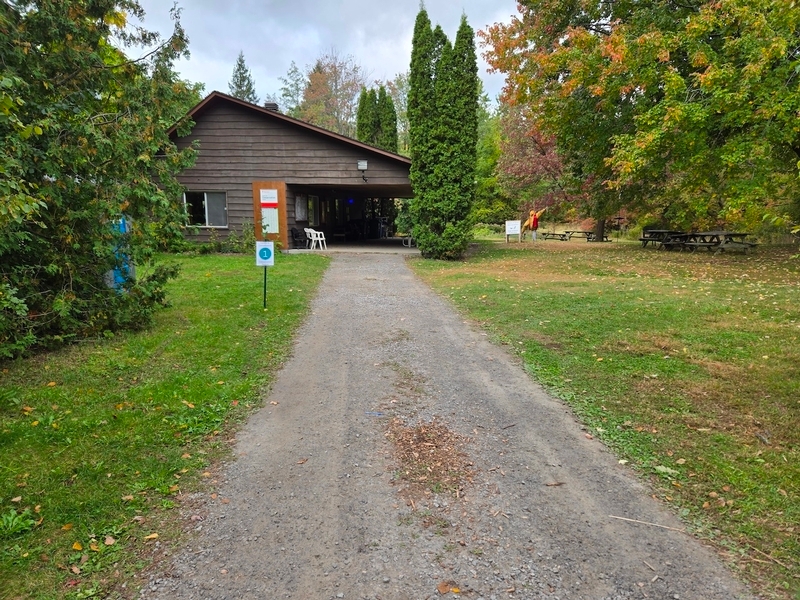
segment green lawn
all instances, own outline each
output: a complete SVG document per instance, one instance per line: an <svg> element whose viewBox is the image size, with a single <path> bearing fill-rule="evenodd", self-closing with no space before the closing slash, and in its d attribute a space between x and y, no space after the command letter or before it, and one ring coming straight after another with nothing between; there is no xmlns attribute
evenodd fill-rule
<svg viewBox="0 0 800 600"><path fill-rule="evenodd" d="M255 267L253 256L208 255L165 259L182 265L181 277L169 286L172 307L158 313L154 327L147 331L77 344L66 349L0 365L0 598L79 598L112 596L119 583L146 565L156 541L166 542L178 532L173 510L208 472L207 468L227 452L232 428L258 405L276 370L290 351L292 336L304 317L328 260L318 255L280 255L268 275L268 310L262 308L263 269Z"/></svg>
<svg viewBox="0 0 800 600"><path fill-rule="evenodd" d="M665 252L626 243L590 244L583 242L540 241L534 244L482 243L477 254L464 261L451 263L417 260L411 264L422 277L523 360L527 370L551 392L569 402L591 430L655 484L654 492L677 511L693 531L711 542L765 594L800 599L800 263L789 248L760 247L751 255Z"/></svg>
<svg viewBox="0 0 800 600"><path fill-rule="evenodd" d="M760 247L752 256L667 253L622 243L548 242L482 245L478 254L462 262L411 261L416 270L459 308L522 358L528 370L555 394L570 402L593 431L655 484L654 493L674 507L697 534L709 540L768 596L798 598L800 563L800 467L800 372L800 266L787 249ZM213 463L228 452L231 430L258 405L264 389L283 360L328 260L318 255L282 256L269 272L268 311L261 308L262 273L251 257L214 255L180 258L182 276L170 286L173 307L161 312L152 330L79 344L61 351L0 365L0 598L60 598L113 597L124 580L147 566L158 542L167 543L180 533L175 509L204 477L214 477Z"/></svg>

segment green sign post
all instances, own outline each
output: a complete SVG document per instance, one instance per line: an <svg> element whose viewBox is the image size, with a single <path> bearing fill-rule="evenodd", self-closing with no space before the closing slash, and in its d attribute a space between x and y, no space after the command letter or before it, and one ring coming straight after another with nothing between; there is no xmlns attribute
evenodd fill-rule
<svg viewBox="0 0 800 600"><path fill-rule="evenodd" d="M256 241L256 266L264 266L263 297L263 308L266 309L267 283L267 267L274 266L274 242L268 241Z"/></svg>

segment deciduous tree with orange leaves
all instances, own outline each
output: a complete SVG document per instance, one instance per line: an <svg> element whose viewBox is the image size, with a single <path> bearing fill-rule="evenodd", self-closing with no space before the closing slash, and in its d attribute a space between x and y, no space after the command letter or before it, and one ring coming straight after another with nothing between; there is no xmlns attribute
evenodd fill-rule
<svg viewBox="0 0 800 600"><path fill-rule="evenodd" d="M738 0L589 3L560 0L527 0L518 4L519 14L508 24L496 24L481 33L491 67L508 75L504 96L508 103L526 106L543 132L554 136L567 171L591 198L594 216L601 217L621 204L687 228L720 225L754 227L766 212L788 212L798 216L800 140L800 13L790 0Z"/></svg>

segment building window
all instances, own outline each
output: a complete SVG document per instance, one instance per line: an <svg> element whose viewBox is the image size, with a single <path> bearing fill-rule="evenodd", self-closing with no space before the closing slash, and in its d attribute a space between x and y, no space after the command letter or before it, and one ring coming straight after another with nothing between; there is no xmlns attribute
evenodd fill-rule
<svg viewBox="0 0 800 600"><path fill-rule="evenodd" d="M315 195L308 195L308 220L310 226L320 226L320 206L319 197Z"/></svg>
<svg viewBox="0 0 800 600"><path fill-rule="evenodd" d="M306 195L302 194L297 194L295 201L295 221L300 222L306 222L309 220L308 201Z"/></svg>
<svg viewBox="0 0 800 600"><path fill-rule="evenodd" d="M184 198L188 219L189 225L202 227L221 228L227 228L227 204L225 192L185 192Z"/></svg>

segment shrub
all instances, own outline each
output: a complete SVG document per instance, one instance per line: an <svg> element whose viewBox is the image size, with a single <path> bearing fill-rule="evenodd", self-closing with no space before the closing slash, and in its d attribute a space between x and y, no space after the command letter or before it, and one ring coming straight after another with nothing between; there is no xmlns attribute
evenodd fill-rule
<svg viewBox="0 0 800 600"><path fill-rule="evenodd" d="M149 269L158 250L178 243L185 212L179 200L182 188L176 176L194 163L195 148L178 148L168 133L174 124L187 131L186 110L200 99L196 88L180 80L171 65L184 54L187 44L175 10L175 34L155 48L153 34L140 27L130 28L125 24L138 10L136 2L5 2L0 9L0 44L3 48L3 75L0 79L0 295L0 358L15 357L35 347L47 347L125 327L139 327L147 323L154 307L163 303L163 282L172 270L158 267L151 276L135 281L130 264ZM131 61L116 42L123 36L125 51L149 50L143 59ZM117 273L110 288L108 272Z"/></svg>

